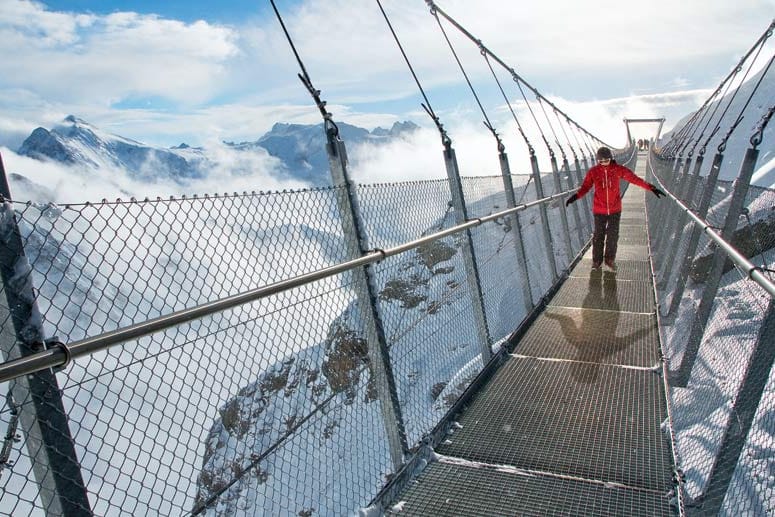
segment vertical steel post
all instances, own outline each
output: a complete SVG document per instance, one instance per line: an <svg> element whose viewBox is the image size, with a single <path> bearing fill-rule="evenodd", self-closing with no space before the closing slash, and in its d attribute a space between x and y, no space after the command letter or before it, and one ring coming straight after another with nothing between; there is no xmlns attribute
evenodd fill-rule
<svg viewBox="0 0 775 517"><path fill-rule="evenodd" d="M587 223L587 234L590 235L592 234L594 228L593 224L592 207L592 196L586 196L581 200L584 204ZM586 156L584 156L583 160L584 174L577 166L577 171L579 178L579 184L580 186L590 168L589 163Z"/></svg>
<svg viewBox="0 0 775 517"><path fill-rule="evenodd" d="M360 311L366 326L369 359L373 369L385 429L395 472L403 465L408 448L404 422L381 317L377 306L375 274L372 265L367 265L362 268L353 270L354 282ZM357 195L348 174L346 149L344 143L338 136L336 126L326 119L325 126L327 140L326 149L328 154L333 184L345 186L347 196L338 196L338 206L349 257L361 257L367 249L367 238L359 207Z"/></svg>
<svg viewBox="0 0 775 517"><path fill-rule="evenodd" d="M491 340L484 306L484 302L472 236L469 228L465 232L465 243L462 251L467 274L467 278L478 335L483 364L487 363L492 356ZM455 214L456 224L463 224L468 218L467 209L465 204L458 164L456 159L456 155L451 143L447 140L444 145L444 157Z"/></svg>
<svg viewBox="0 0 775 517"><path fill-rule="evenodd" d="M585 235L582 226L578 203L572 203L572 212L579 241L579 250L584 244L584 237ZM571 175L570 166L568 160L564 156L563 160L562 171L564 171L566 180L567 190L573 189L574 183Z"/></svg>
<svg viewBox="0 0 775 517"><path fill-rule="evenodd" d="M704 331L716 297L724 266L728 259L726 254L721 248L717 248L713 256L711 271L707 279L697 311L693 320L684 355L676 375L675 385L685 387L688 382L694 363L698 354ZM724 240L729 241L737 227L738 221L744 205L750 182L759 153L758 149L750 148L746 152L734 188L721 236Z"/></svg>
<svg viewBox="0 0 775 517"><path fill-rule="evenodd" d="M699 226L693 224L689 241L682 262L676 284L673 290L671 302L666 316L674 315L677 309L683 296L684 291L691 267L702 232ZM705 220L710 206L723 159L723 154L719 153L715 156L710 169L699 205L697 209L697 214L701 219ZM703 156L698 156L695 166L695 173L699 178L699 173L703 160Z"/></svg>
<svg viewBox="0 0 775 517"><path fill-rule="evenodd" d="M585 203L583 211L580 207L579 211L584 213L584 219L587 226L582 229L583 233L581 242L583 246L587 239L591 230L592 225L591 220L591 215L590 211L586 210L586 205ZM580 163L577 155L574 159L574 165L576 176L576 181L579 188L583 182L584 178L584 174L582 172ZM575 203L578 204L578 201Z"/></svg>
<svg viewBox="0 0 775 517"><path fill-rule="evenodd" d="M668 256L667 260L663 260L660 269L660 273L661 277L657 284L658 289L663 290L668 283L672 272L672 268L678 248L678 244L680 241L680 235L684 232L686 223L686 213L677 205L673 206L669 206L666 212L671 212L665 227L663 234L667 239L666 243L669 247ZM685 202L689 192L693 191L692 184L696 182L696 177L689 174L690 160L687 160L684 166L683 171L676 193L677 197Z"/></svg>
<svg viewBox="0 0 775 517"><path fill-rule="evenodd" d="M658 211L659 214L657 224L662 230L658 235L655 244L655 248L661 253L667 242L668 246L671 242L672 234L675 229L675 220L681 208L676 205L671 204L666 209ZM691 159L687 159L682 168L678 164L671 174L672 179L671 189L678 198L682 200L683 187L685 186L689 168L691 163ZM677 174L679 169L683 169L679 177ZM664 260L661 264L664 265Z"/></svg>
<svg viewBox="0 0 775 517"><path fill-rule="evenodd" d="M701 498L702 515L718 515L742 451L745 445L775 360L775 299L770 298L763 322L760 328L755 348L747 362L742 383L733 403L734 413L730 415L724 429L724 433L720 446L709 475L705 491Z"/></svg>
<svg viewBox="0 0 775 517"><path fill-rule="evenodd" d="M55 373L49 369L16 379L9 384L13 398L19 406L19 418L33 471L39 487L39 496L46 514L71 516L92 515L86 489ZM3 283L4 299L0 299L0 319L4 324L0 334L0 344L5 360L16 359L43 350L45 341L41 318L35 298L31 275L31 267L25 255L21 236L11 202L10 189L0 156L0 262L0 275Z"/></svg>
<svg viewBox="0 0 775 517"><path fill-rule="evenodd" d="M519 213L515 213L510 216L512 229L514 232L514 242L518 266L520 274L524 280L524 285L522 291L525 309L527 314L531 311L534 306L532 296L526 253L525 252ZM504 150L500 149L499 154L499 159L508 209L516 207L516 199L514 193L514 189L507 155Z"/></svg>
<svg viewBox="0 0 775 517"><path fill-rule="evenodd" d="M667 169L666 164L661 167L657 164L654 168L654 173L660 172L658 176L665 186L672 190L674 184L673 179L681 164L681 158L679 157L676 161L673 167L669 169L669 174L664 173ZM656 214L654 225L655 228L664 229L664 223L666 216L667 210L659 210ZM655 237L653 244L654 251L661 252L664 236L664 231L660 231Z"/></svg>
<svg viewBox="0 0 775 517"><path fill-rule="evenodd" d="M553 242L548 219L546 203L539 204L539 210L544 238L545 249L552 276L552 282L556 281L559 277L555 258ZM531 167L536 193L536 199L542 199L544 195L541 177L536 155L531 154Z"/></svg>
<svg viewBox="0 0 775 517"><path fill-rule="evenodd" d="M564 208L560 210L560 216L564 241L566 248L566 253L568 260L569 265L573 260L573 249L570 237L570 230L566 211ZM553 154L550 158L552 170L552 175L555 193L563 192L562 191L561 181L556 158Z"/></svg>
<svg viewBox="0 0 775 517"><path fill-rule="evenodd" d="M670 240L672 242L667 259L663 261L661 269L662 275L657 287L664 290L667 286L672 275L674 264L682 237L687 231L691 230L686 228L688 216L685 211L679 209L676 215L674 215L675 223L672 230L668 230L670 235L674 233L675 237ZM691 206L691 197L696 189L700 168L703 162L703 155L698 155L695 164L694 170L692 174L685 173L684 184L679 197L687 206ZM688 160L684 170L689 168Z"/></svg>

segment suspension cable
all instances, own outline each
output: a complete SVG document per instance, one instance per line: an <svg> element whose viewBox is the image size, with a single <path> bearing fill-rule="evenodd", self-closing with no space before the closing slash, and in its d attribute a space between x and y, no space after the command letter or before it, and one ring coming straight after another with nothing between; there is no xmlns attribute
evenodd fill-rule
<svg viewBox="0 0 775 517"><path fill-rule="evenodd" d="M724 83L720 84L709 101L716 97L717 100L708 104L697 124L692 131L688 141L684 147L684 151L693 140L695 142L688 151L687 156L692 157L697 146L703 137L715 115L718 108L721 104L728 93L733 81L729 79L733 79L741 69L742 61L728 77L728 82L725 79L726 87L724 89ZM697 131L700 127L708 114L709 116L698 136L694 138ZM715 133L717 129L711 134L711 138ZM722 93L722 88L725 91Z"/></svg>
<svg viewBox="0 0 775 517"><path fill-rule="evenodd" d="M433 6L430 11L436 21L463 76L484 118L484 124L490 131L496 139L499 152L503 152L506 149L500 137L492 125L489 118L471 81L459 57L446 32Z"/></svg>
<svg viewBox="0 0 775 517"><path fill-rule="evenodd" d="M677 153L682 156L684 144L689 134L693 129L697 123L698 119L704 116L706 105L710 102L710 98L704 102L702 106L693 113L689 119L678 132L672 135L670 140L664 147L664 151L667 153L679 152Z"/></svg>
<svg viewBox="0 0 775 517"><path fill-rule="evenodd" d="M484 118L484 124L490 131L496 140L499 154L505 152L505 147L499 135L491 123L489 118L457 54L438 16L435 6L429 3L431 13L434 17L460 69L475 99ZM534 152L523 131L507 99L506 100L518 125L519 129L526 141L532 156ZM528 186L532 180L532 175L530 175L520 197L515 203L519 204L522 202ZM481 51L481 42L480 45L480 51L489 65L486 52Z"/></svg>
<svg viewBox="0 0 775 517"><path fill-rule="evenodd" d="M753 59L751 59L749 65L738 86L734 91L729 99L725 108L721 114L716 126L713 132L703 144L702 151L708 145L713 135L720 129L723 119L746 80L760 54L764 44L763 40L756 53ZM739 123L742 118L743 113L747 107L751 97L749 97L738 117L729 130L726 137L722 139L722 142L719 147L719 152L723 152L723 148L725 148L726 141ZM771 60L762 74L762 79L769 68ZM752 92L752 96L756 91L761 82L761 79Z"/></svg>
<svg viewBox="0 0 775 517"><path fill-rule="evenodd" d="M281 15L275 4L275 0L270 0L271 4L295 57L302 71L298 76L314 100L318 109L323 117L327 131L331 130L334 136L338 136L338 126L333 122L332 115L325 109L326 103L320 97L320 90L315 89L313 85L310 77L302 60L288 31Z"/></svg>
<svg viewBox="0 0 775 517"><path fill-rule="evenodd" d="M664 147L666 153L669 153L673 156L677 154L681 157L686 144L684 143L689 141L689 134L693 132L693 130L701 117L704 117L705 111L705 103L696 111L695 111L687 122L676 134L672 135L671 139Z"/></svg>
<svg viewBox="0 0 775 517"><path fill-rule="evenodd" d="M564 138L574 157L577 157L576 152L570 140L563 124L562 118L560 118L558 110L554 109L554 114L558 121L559 126ZM564 154L562 158L565 158Z"/></svg>
<svg viewBox="0 0 775 517"><path fill-rule="evenodd" d="M531 90L535 95L554 108L559 109L547 99L535 88L522 78L495 54L491 51L461 25L433 2L433 0L426 0L426 4L433 9L473 42L483 51L490 55L493 59L505 69L511 73L515 81L523 84Z"/></svg>
<svg viewBox="0 0 775 517"><path fill-rule="evenodd" d="M758 89L762 83L764 78L767 74L775 58L775 52L761 74L757 83L752 90L749 96L741 110L737 118L730 128L726 135L723 138L718 147L719 153L724 151L728 140L733 132L743 119L744 113Z"/></svg>
<svg viewBox="0 0 775 517"><path fill-rule="evenodd" d="M535 151L526 134L525 133L512 105L507 96L500 81L497 76L490 62L488 55L480 46L480 52L488 66L509 110L511 113L517 125L518 130L527 145L530 156L535 156Z"/></svg>
<svg viewBox="0 0 775 517"><path fill-rule="evenodd" d="M535 124L545 144L550 152L550 157L554 155L550 145L539 122L529 101L526 96L519 78L516 73L512 71L512 78L517 85L528 109Z"/></svg>
<svg viewBox="0 0 775 517"><path fill-rule="evenodd" d="M726 83L727 91L731 85L731 80L739 71L743 61L741 60L732 72L722 81L711 95L704 103L694 114L682 130L686 130L681 138L681 141L676 144L676 148L680 157L694 139L696 133L708 113L712 113L703 129L692 147L687 154L690 159L693 155L694 151L713 117L715 110L711 111L712 101L718 97L719 99L715 106L717 108L724 96L720 94Z"/></svg>
<svg viewBox="0 0 775 517"><path fill-rule="evenodd" d="M772 35L772 32L775 27L775 20L773 20L769 26L746 53L741 59L737 66L728 74L709 98L705 102L695 115L711 102L712 99L716 97L726 83L735 75L739 72L743 64L754 51L758 47L767 39ZM683 147L684 150L692 138L690 138ZM680 150L679 154L683 152L683 150ZM693 138L694 131L692 131L692 136Z"/></svg>
<svg viewBox="0 0 775 517"><path fill-rule="evenodd" d="M775 104L763 115L756 130L752 135L750 139L750 142L753 148L757 148L761 144L763 136L764 131L769 122L772 118L775 113Z"/></svg>
<svg viewBox="0 0 775 517"><path fill-rule="evenodd" d="M566 119L566 123L568 124L570 131L573 136L574 140L575 140L579 150L579 152L583 157L584 153L584 149L583 145L582 140L580 140L576 129L572 122ZM578 160L578 156L574 154L574 159Z"/></svg>
<svg viewBox="0 0 775 517"><path fill-rule="evenodd" d="M380 1L381 0L375 0L405 61L425 101L421 105L426 112L432 119L440 133L443 145L447 148L451 146L451 140L442 125L439 119L434 112L428 98L400 41Z"/></svg>
<svg viewBox="0 0 775 517"><path fill-rule="evenodd" d="M536 98L549 127L550 130L556 144L560 151L563 158L566 156L563 148L560 143L551 121L547 114L545 106L543 105L542 98L537 95L536 94ZM551 156L555 156L551 148L549 151Z"/></svg>

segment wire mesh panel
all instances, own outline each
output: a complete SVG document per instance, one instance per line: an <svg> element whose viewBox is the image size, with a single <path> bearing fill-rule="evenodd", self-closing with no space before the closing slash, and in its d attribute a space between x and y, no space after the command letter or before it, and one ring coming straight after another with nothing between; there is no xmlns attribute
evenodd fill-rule
<svg viewBox="0 0 775 517"><path fill-rule="evenodd" d="M473 517L511 515L542 517L549 516L586 515L671 516L675 514L670 505L668 497L658 493L624 489L615 485L570 478L564 479L538 474L485 466L473 462L457 464L443 459L438 462L431 463L418 478L416 483L387 511L387 515L406 516L469 516Z"/></svg>
<svg viewBox="0 0 775 517"><path fill-rule="evenodd" d="M358 285L351 271L323 279L79 358L55 374L75 456L82 471L85 507L96 514L128 513L239 515L267 514L340 515L365 506L396 469L379 396ZM20 269L20 283L32 282L43 334L70 343L350 260L339 214L345 189L331 189L59 206L15 203L12 207L30 267ZM470 230L483 298L471 292L471 271L464 261L465 232L450 235L372 265L377 308L386 343L408 447L413 447L432 429L483 368L482 350L501 343L527 315L521 291L529 287L534 301L541 300L553 283L537 206L517 213L531 277L522 279L517 268L518 243L513 218L496 220ZM356 187L367 247L387 248L453 226L455 217L446 180ZM2 507L14 514L43 514L48 503L46 470L56 469L41 459L34 427L37 417L26 386L15 380L0 387L7 394L0 416L0 425L8 429L1 460ZM464 179L470 216L484 216L506 207L501 177ZM1 313L4 352L19 346L8 306ZM528 177L515 177L515 196L519 204L536 198ZM488 333L482 333L473 315L476 303L483 303ZM557 234L554 253L566 253Z"/></svg>
<svg viewBox="0 0 775 517"><path fill-rule="evenodd" d="M531 272L530 280L534 303L538 303L546 292L550 289L553 279L553 272L547 258L546 251L546 246L553 246L553 243L544 242L541 225L540 207L534 206L520 213L520 221L522 225L523 239L529 271ZM557 252L552 248L555 256Z"/></svg>
<svg viewBox="0 0 775 517"><path fill-rule="evenodd" d="M369 247L384 248L403 243L450 227L455 224L455 216L451 201L451 195L447 179L431 181L365 185L358 185L357 189L360 211L364 224Z"/></svg>
<svg viewBox="0 0 775 517"><path fill-rule="evenodd" d="M758 332L765 314L766 302L764 293L745 288L747 280L736 271L731 271L723 281L701 344L699 359L692 370L689 384L684 388L675 386L671 392L675 413L675 429L679 454L686 477L686 492L691 499L707 498L706 491L711 471L724 441L724 428L736 423L734 403L740 403L737 396L748 369L747 363L756 346L760 344ZM743 497L733 505L738 509L742 503L756 508L768 501L773 485L770 476L773 466L770 461L756 461L756 455L742 455L737 468L745 471L746 489L737 495ZM759 415L749 436L748 447L760 451L773 450L775 439L767 421L769 400L775 387L770 379L759 409ZM682 337L673 326L666 335L678 347ZM688 318L684 311L692 309L684 304L677 318L679 322ZM714 493L709 496L723 498L724 494ZM683 357L678 353L676 359Z"/></svg>
<svg viewBox="0 0 775 517"><path fill-rule="evenodd" d="M547 212L556 259L557 267L559 271L566 269L570 263L573 250L567 248L561 216L560 212L567 210L562 199L557 199L547 206ZM544 195L548 196L556 194L551 174L542 175L542 183Z"/></svg>
<svg viewBox="0 0 775 517"><path fill-rule="evenodd" d="M344 260L341 231L335 203L342 190L323 189L295 193L210 197L204 198L59 206L15 205L26 253L33 266L33 278L46 333L73 340L107 331L323 267Z"/></svg>
<svg viewBox="0 0 775 517"><path fill-rule="evenodd" d="M512 216L476 228L471 231L473 239L483 298L491 340L496 343L508 336L514 329L514 322L522 321L527 313L521 290L530 288L528 278L523 278L518 265L516 237L517 233ZM470 217L482 217L507 208L502 176L485 178L463 178L463 186ZM537 239L537 235L529 235L521 228L523 242Z"/></svg>
<svg viewBox="0 0 775 517"><path fill-rule="evenodd" d="M382 316L400 403L402 407L408 442L415 443L438 422L450 404L454 402L482 367L480 338L472 317L472 298L467 286L465 269L460 251L461 241L436 242L436 247L450 254L425 277L413 274L411 270L425 268L420 249L415 256L389 258L375 268L380 279L388 279L380 292L379 308Z"/></svg>
<svg viewBox="0 0 775 517"><path fill-rule="evenodd" d="M669 448L662 446L664 438L659 429L659 423L664 417L664 404L660 395L660 379L651 371L619 368L595 363L545 361L529 357L511 357L491 382L478 393L475 401L459 420L460 426L438 449L441 454L497 465L510 465L533 470L621 484L666 492L671 488Z"/></svg>
<svg viewBox="0 0 775 517"><path fill-rule="evenodd" d="M772 503L775 484L771 451L775 448L775 435L771 418L775 389L771 364L758 359L774 341L764 325L772 303L768 294L754 283L730 261L726 259L707 323L701 329L701 339L696 359L691 364L687 382L676 385L671 379L670 393L676 450L683 477L688 512L701 513L720 511L724 515L775 515ZM676 238L663 240L663 252L655 255L655 266L666 269L670 246L678 246L674 274L662 278L661 298L667 306L674 304L677 309L664 317L661 330L668 369L675 375L685 363L687 342L698 319L698 307L706 289L715 254L725 253L705 233L694 230L696 223L690 222L678 229ZM775 240L773 236L775 191L749 185L743 209L728 242L763 272L775 270ZM713 189L706 223L721 234L730 205L734 183L720 180ZM696 210L708 178L700 177L696 189L683 201ZM682 274L687 280L686 287L677 293L682 297L673 304L673 290ZM700 233L697 248L690 248L689 238L693 232ZM651 226L651 233L658 238L662 228ZM724 162L723 167L736 168L736 164ZM681 263L686 253L691 259L685 264ZM751 390L751 386L757 384L762 391Z"/></svg>
<svg viewBox="0 0 775 517"><path fill-rule="evenodd" d="M91 511L99 515L124 513L178 515L193 513L234 514L315 512L340 515L367 503L392 470L379 403L375 398L361 317L355 307L350 272L292 290L76 360L57 376ZM299 192L70 206L15 205L46 334L70 342L340 262L346 258L336 207L338 188ZM0 386L7 394L0 419L9 428L0 476L3 489L2 507L14 514L42 514L46 506L45 466L32 427L36 418L29 395L18 380ZM7 306L2 312L4 351L16 345Z"/></svg>

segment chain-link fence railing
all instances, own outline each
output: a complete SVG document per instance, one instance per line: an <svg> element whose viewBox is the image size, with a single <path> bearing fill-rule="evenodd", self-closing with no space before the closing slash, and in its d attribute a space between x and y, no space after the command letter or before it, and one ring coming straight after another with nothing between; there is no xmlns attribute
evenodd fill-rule
<svg viewBox="0 0 775 517"><path fill-rule="evenodd" d="M0 319L4 360L58 353L64 366L8 377L0 385L5 401L0 412L0 429L6 430L0 458L1 509L12 515L148 514L169 515L342 515L366 506L396 471L395 436L406 459L484 367L489 352L497 351L556 280L546 264L540 205L562 202L563 193L535 205L535 186L524 176L512 176L513 195L520 207L505 215L496 215L509 207L502 177L464 178L461 184L470 218L480 222L392 253L405 243L455 226L454 207L448 181L338 187L291 192L241 194L73 205L40 205L3 200L0 236L3 241ZM260 296L151 332L140 332L139 327L225 301L303 275L318 276ZM367 267L368 290L363 281L364 263L329 274L316 274L357 258L342 210L353 194L363 232L362 246L376 257ZM563 229L552 227L553 252L564 269L586 243L571 237L573 249L565 250ZM81 355L92 340L117 334L137 328L137 335ZM374 340L384 340L387 363L381 365ZM526 249L524 276L518 267L521 243ZM475 274L465 257L470 235ZM473 315L479 310L485 329ZM547 180L546 196L554 192Z"/></svg>
<svg viewBox="0 0 775 517"><path fill-rule="evenodd" d="M672 408L672 429L687 515L775 515L775 460L775 379L772 366L775 355L775 318L772 292L753 280L775 281L775 190L752 186L749 182L755 164L748 161L751 151L741 163L717 157L702 176L698 165L651 154L650 172L685 205L672 204L667 211L650 201L649 220L665 357L668 371L669 397ZM708 231L722 237L749 265L731 259L730 253ZM718 180L719 172L731 168L741 173L735 182Z"/></svg>

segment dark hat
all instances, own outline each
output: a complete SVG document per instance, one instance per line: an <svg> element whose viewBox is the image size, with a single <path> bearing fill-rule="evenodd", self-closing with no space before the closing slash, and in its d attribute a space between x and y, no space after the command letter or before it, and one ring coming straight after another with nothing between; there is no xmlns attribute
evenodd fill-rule
<svg viewBox="0 0 775 517"><path fill-rule="evenodd" d="M596 156L598 160L603 159L612 159L612 154L611 150L607 147L603 146L604 147L600 147L597 151Z"/></svg>

